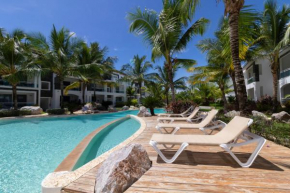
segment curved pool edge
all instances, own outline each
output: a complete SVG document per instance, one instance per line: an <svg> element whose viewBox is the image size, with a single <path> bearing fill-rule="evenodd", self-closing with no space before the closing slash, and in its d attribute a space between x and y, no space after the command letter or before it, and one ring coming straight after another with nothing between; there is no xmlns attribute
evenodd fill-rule
<svg viewBox="0 0 290 193"><path fill-rule="evenodd" d="M61 163L54 172L47 175L41 184L43 193L61 193L62 188L66 186L80 177L101 163L108 158L111 153L122 148L127 145L138 137L146 128L146 122L142 119L134 115L127 115L127 116L113 121L98 128L84 139L84 141L87 137L91 139L84 142L84 143L80 148L75 158L79 155L79 157L96 134L105 128L114 123L123 119L126 119L128 116L138 121L140 124L140 128L131 136L121 143L101 155L97 158L91 161L79 168L74 171L62 170L61 169L69 168L72 169L74 165L71 167L72 164L75 160L75 164L78 159L74 159L74 161L69 161L69 159L67 163L72 162L66 166L61 164L65 164L65 161L68 157ZM73 152L77 147L67 156L73 156ZM95 135L93 135L94 132L96 132ZM83 151L79 151L82 149Z"/></svg>

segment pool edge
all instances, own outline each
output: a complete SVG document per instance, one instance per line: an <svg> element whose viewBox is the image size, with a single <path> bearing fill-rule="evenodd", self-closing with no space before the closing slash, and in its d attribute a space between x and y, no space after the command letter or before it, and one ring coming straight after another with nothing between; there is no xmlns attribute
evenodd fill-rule
<svg viewBox="0 0 290 193"><path fill-rule="evenodd" d="M103 127L103 129L113 123L121 120L126 118L126 117L130 117L136 120L140 123L140 128L131 136L121 143L114 147L110 150L104 153L97 158L91 161L74 171L62 171L58 169L59 167L56 168L57 172L55 172L48 174L42 182L41 184L43 193L60 193L63 187L67 186L70 183L74 181L83 175L87 172L95 167L104 161L113 152L125 146L137 138L146 128L146 122L142 119L134 115L127 115L127 116L113 121L101 127ZM92 138L96 135L93 135L91 139L94 139ZM95 130L99 130L100 126L98 129Z"/></svg>

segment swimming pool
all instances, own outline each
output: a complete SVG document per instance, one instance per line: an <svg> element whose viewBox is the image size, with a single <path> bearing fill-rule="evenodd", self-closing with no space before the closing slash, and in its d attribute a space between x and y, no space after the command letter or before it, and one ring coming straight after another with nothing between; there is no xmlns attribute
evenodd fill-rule
<svg viewBox="0 0 290 193"><path fill-rule="evenodd" d="M11 120L0 120L0 193L16 193L20 192L35 193L41 191L41 182L47 174L55 170L55 169L61 162L75 147L83 138L100 126L127 115L132 114L136 115L138 111L126 111L117 113L88 115L80 116L35 118ZM164 112L161 108L154 111L157 113Z"/></svg>

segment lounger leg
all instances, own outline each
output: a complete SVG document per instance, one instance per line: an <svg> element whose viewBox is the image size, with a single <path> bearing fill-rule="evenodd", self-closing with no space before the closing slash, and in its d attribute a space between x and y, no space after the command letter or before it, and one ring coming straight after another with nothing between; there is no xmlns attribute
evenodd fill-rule
<svg viewBox="0 0 290 193"><path fill-rule="evenodd" d="M241 143L235 144L221 144L220 147L222 148L230 154L234 159L241 167L245 167L246 168L251 166L255 160L262 148L266 142L266 141L263 137L257 136L255 138ZM249 158L247 162L243 163L241 162L231 150L233 147L237 147L242 146L253 143L254 143L257 142L257 146L254 151Z"/></svg>
<svg viewBox="0 0 290 193"><path fill-rule="evenodd" d="M168 131L164 128L162 128L158 126L156 126L156 129L162 134L173 134L174 135L180 128L181 127L176 127L174 128L170 131ZM165 131L164 133L162 130L162 129Z"/></svg>
<svg viewBox="0 0 290 193"><path fill-rule="evenodd" d="M189 144L187 143L182 143L179 149L178 150L171 159L167 159L157 146L157 142L151 140L149 143L155 150L163 160L167 163L173 163L182 152Z"/></svg>

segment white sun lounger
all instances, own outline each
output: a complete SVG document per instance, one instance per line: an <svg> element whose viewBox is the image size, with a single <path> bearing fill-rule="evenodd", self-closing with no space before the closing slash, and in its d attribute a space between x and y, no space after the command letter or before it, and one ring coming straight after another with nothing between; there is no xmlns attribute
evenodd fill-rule
<svg viewBox="0 0 290 193"><path fill-rule="evenodd" d="M158 114L159 117L187 117L190 111L194 109L194 107L193 106L189 106L191 107L189 108L185 111L183 113L177 114L163 113Z"/></svg>
<svg viewBox="0 0 290 193"><path fill-rule="evenodd" d="M242 167L250 167L258 155L266 141L264 138L249 132L247 129L252 123L254 120L237 116L230 121L230 123L222 130L214 135L175 135L153 134L153 135L149 143L166 163L173 163L182 152L188 145L194 145L215 146L219 146L230 154L237 163ZM258 143L255 149L247 161L248 162L243 163L239 160L232 151L232 148L247 145L253 143ZM166 158L157 146L158 144L162 144L166 149L170 149L177 145L181 145L179 149L171 159ZM245 140L242 142L238 143L239 139ZM172 145L169 148L165 145Z"/></svg>
<svg viewBox="0 0 290 193"><path fill-rule="evenodd" d="M222 128L226 125L224 122L220 121L213 121L215 117L218 112L218 110L214 109L209 112L208 113L207 115L200 123L196 124L191 124L193 123L188 124L184 123L185 124L171 123L159 123L156 127L156 128L160 133L165 134L175 134L178 130L182 128L185 129L199 129L205 133L206 134L211 134L215 128L216 129ZM171 132L167 130L167 128L172 128ZM210 124L212 124L212 126L206 127ZM207 132L207 130L210 130L210 133Z"/></svg>
<svg viewBox="0 0 290 193"><path fill-rule="evenodd" d="M185 121L192 122L194 118L197 119L199 119L196 116L199 111L199 107L196 107L188 117L162 117L157 119L158 122L160 123L164 123L168 122L171 123L175 121Z"/></svg>

